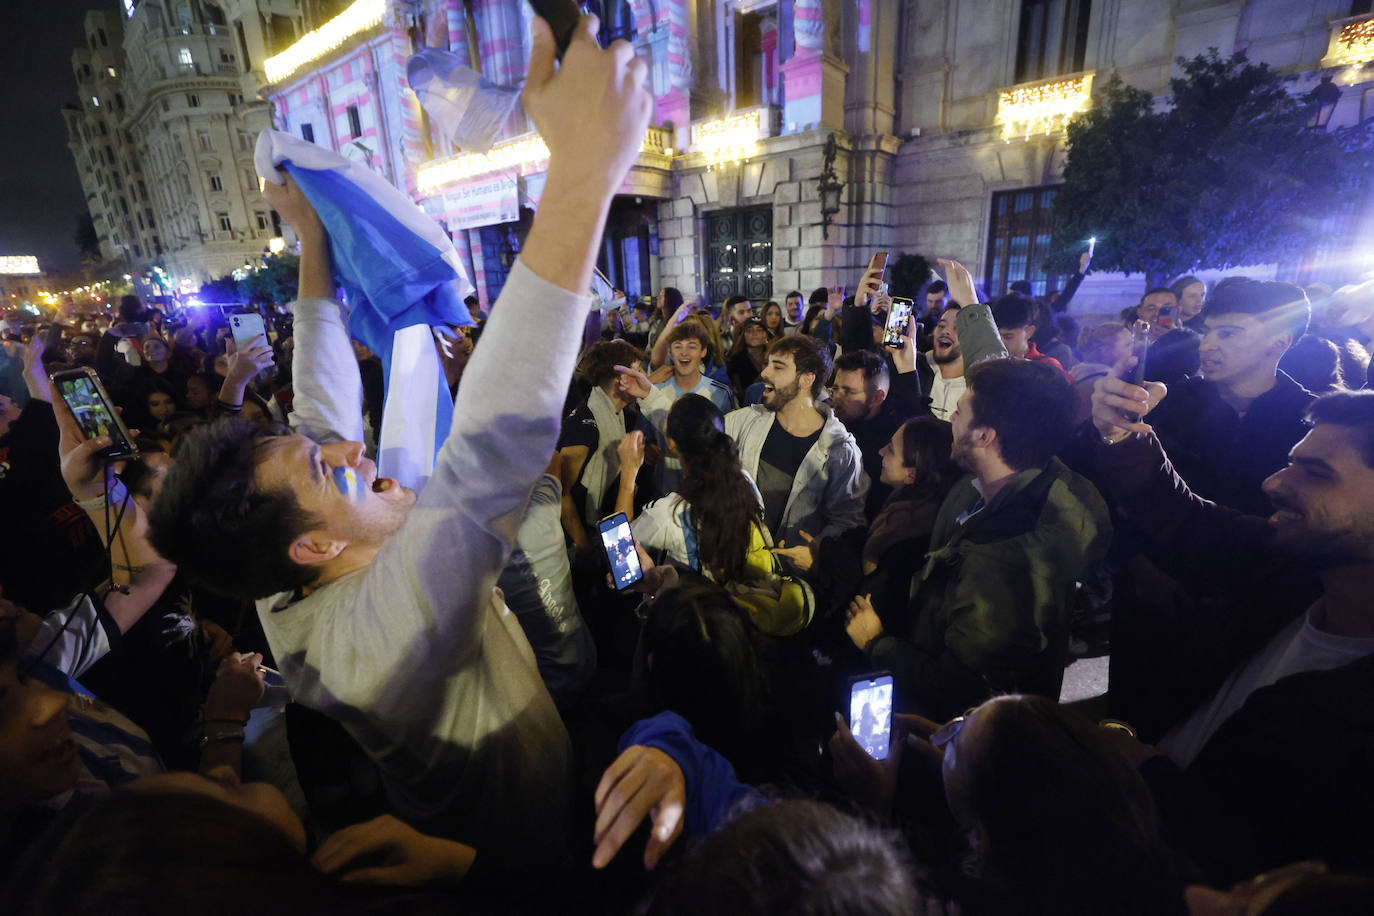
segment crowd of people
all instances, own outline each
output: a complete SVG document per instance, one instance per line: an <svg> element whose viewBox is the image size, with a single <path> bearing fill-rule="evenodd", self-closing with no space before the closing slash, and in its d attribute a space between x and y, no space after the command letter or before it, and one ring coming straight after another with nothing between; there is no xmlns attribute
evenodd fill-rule
<svg viewBox="0 0 1374 916"><path fill-rule="evenodd" d="M439 346L455 414L421 491L377 474L376 444L387 403L380 359L351 338L322 220L292 179L263 191L300 242L298 300L237 344L215 311L169 316L131 296L110 313L45 325L8 315L0 374L0 909L7 913L364 912L1264 914L1373 912L1374 597L1374 390L1368 379L1374 288L1312 288L1240 277L1152 288L1123 315L1068 313L1089 256L1062 290L1036 299L1026 286L989 302L955 260L923 287L894 347L882 342L893 300L876 266L840 286L765 301L696 302L667 287L651 303L594 311L588 291L609 204L638 151L650 110L644 66L623 42L601 50L586 19L558 65L550 32L538 18L524 105L551 151L541 207L490 315ZM50 377L72 367L94 370L132 432L139 454L108 463L109 434L83 428ZM1104 701L1059 703L1077 625L1109 620L1112 680ZM890 674L880 707L850 721L850 688Z"/></svg>

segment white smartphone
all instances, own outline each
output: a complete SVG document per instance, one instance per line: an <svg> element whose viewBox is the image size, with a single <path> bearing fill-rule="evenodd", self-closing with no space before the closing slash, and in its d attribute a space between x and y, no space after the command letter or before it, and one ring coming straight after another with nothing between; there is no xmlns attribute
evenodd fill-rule
<svg viewBox="0 0 1374 916"><path fill-rule="evenodd" d="M238 313L229 316L229 325L236 349L242 351L248 348L257 337L261 336L266 340L265 326L261 316L254 313Z"/></svg>

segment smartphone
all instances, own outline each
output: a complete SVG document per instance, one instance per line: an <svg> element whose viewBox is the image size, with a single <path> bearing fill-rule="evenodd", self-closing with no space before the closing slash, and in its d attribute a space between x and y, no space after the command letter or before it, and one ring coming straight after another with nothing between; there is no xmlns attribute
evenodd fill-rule
<svg viewBox="0 0 1374 916"><path fill-rule="evenodd" d="M1159 311L1156 322L1156 326L1161 329L1170 330L1177 328L1178 306L1162 306Z"/></svg>
<svg viewBox="0 0 1374 916"><path fill-rule="evenodd" d="M1133 352L1136 358L1136 363L1131 372L1128 380L1134 385L1142 387L1145 379L1145 369L1149 346L1150 323L1138 319L1131 328L1133 339ZM1128 411L1123 413L1130 422L1139 422L1140 415Z"/></svg>
<svg viewBox="0 0 1374 916"><path fill-rule="evenodd" d="M63 400L76 419L86 440L106 435L112 439L111 445L99 453L100 457L107 460L135 458L139 453L129 433L95 372L87 367L53 373L51 379Z"/></svg>
<svg viewBox="0 0 1374 916"><path fill-rule="evenodd" d="M908 322L912 312L912 304L910 300L903 300L893 299L888 314L883 339L883 345L888 348L899 349L903 346Z"/></svg>
<svg viewBox="0 0 1374 916"><path fill-rule="evenodd" d="M530 0L530 4L535 13L546 20L555 39L557 51L557 58L561 61L581 16L579 5L571 0Z"/></svg>
<svg viewBox="0 0 1374 916"><path fill-rule="evenodd" d="M883 671L858 676L850 680L849 717L849 727L855 739L869 755L878 760L884 760L889 753L893 702L893 677L890 672Z"/></svg>
<svg viewBox="0 0 1374 916"><path fill-rule="evenodd" d="M888 252L884 251L876 251L873 255L870 261L869 268L869 272L877 270L880 278L885 274L886 265L888 258Z"/></svg>
<svg viewBox="0 0 1374 916"><path fill-rule="evenodd" d="M1090 260L1094 257L1097 240L1094 236L1088 240L1087 251Z"/></svg>
<svg viewBox="0 0 1374 916"><path fill-rule="evenodd" d="M643 579L643 574L634 539L627 516L621 512L601 520L598 524L598 528L611 570L613 580L617 590L623 590Z"/></svg>
<svg viewBox="0 0 1374 916"><path fill-rule="evenodd" d="M52 352L56 352L62 345L63 341L63 329L61 325L53 325L44 332L44 345L45 349Z"/></svg>
<svg viewBox="0 0 1374 916"><path fill-rule="evenodd" d="M237 350L242 351L250 347L256 338L260 336L265 337L265 329L263 319L257 313L240 313L229 316L230 331Z"/></svg>

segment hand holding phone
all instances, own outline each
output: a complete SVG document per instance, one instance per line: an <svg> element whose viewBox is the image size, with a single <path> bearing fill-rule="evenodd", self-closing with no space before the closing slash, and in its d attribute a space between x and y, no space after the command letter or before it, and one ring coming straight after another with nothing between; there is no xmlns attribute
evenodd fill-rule
<svg viewBox="0 0 1374 916"><path fill-rule="evenodd" d="M131 436L95 372L87 367L55 373L51 378L58 394L74 419L83 439L89 440L105 436L110 438L112 444L100 450L97 456L107 461L138 457L138 452Z"/></svg>
<svg viewBox="0 0 1374 916"><path fill-rule="evenodd" d="M622 591L639 582L643 577L643 572L628 518L624 513L618 513L602 520L597 524L611 571L612 581L617 590Z"/></svg>
<svg viewBox="0 0 1374 916"><path fill-rule="evenodd" d="M547 22L554 37L557 50L556 56L560 61L566 51L581 15L578 5L572 0L529 0L533 11Z"/></svg>
<svg viewBox="0 0 1374 916"><path fill-rule="evenodd" d="M265 340L266 334L263 318L255 313L240 313L229 316L230 333L238 351L247 350L257 337L262 336Z"/></svg>
<svg viewBox="0 0 1374 916"><path fill-rule="evenodd" d="M907 326L912 313L912 304L910 300L901 300L893 299L891 303L888 314L882 342L885 347L892 349L899 349L904 345Z"/></svg>
<svg viewBox="0 0 1374 916"><path fill-rule="evenodd" d="M887 251L877 251L872 256L868 267L855 293L855 307L862 308L869 305L883 286L883 279L888 256Z"/></svg>

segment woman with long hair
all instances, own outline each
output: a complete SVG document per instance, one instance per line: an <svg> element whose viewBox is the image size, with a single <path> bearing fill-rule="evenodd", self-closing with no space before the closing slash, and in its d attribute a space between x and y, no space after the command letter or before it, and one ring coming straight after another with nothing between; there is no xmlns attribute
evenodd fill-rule
<svg viewBox="0 0 1374 916"><path fill-rule="evenodd" d="M772 338L765 326L765 321L758 318L751 318L742 323L730 353L726 366L736 393L738 403L745 403L745 391L757 381L767 361L768 344Z"/></svg>
<svg viewBox="0 0 1374 916"><path fill-rule="evenodd" d="M767 332L769 342L782 337L786 332L786 326L785 317L781 306L775 301L770 300L764 304L760 317Z"/></svg>
<svg viewBox="0 0 1374 916"><path fill-rule="evenodd" d="M742 467L734 441L724 432L724 414L707 398L693 394L680 397L669 412L665 427L669 452L682 461L683 476L680 490L645 506L642 514L633 518L634 479L643 461L643 434L630 433L621 445L620 494L616 509L632 518L636 540L652 555L701 572L724 584L742 576L754 529L763 529L762 503L756 485Z"/></svg>

